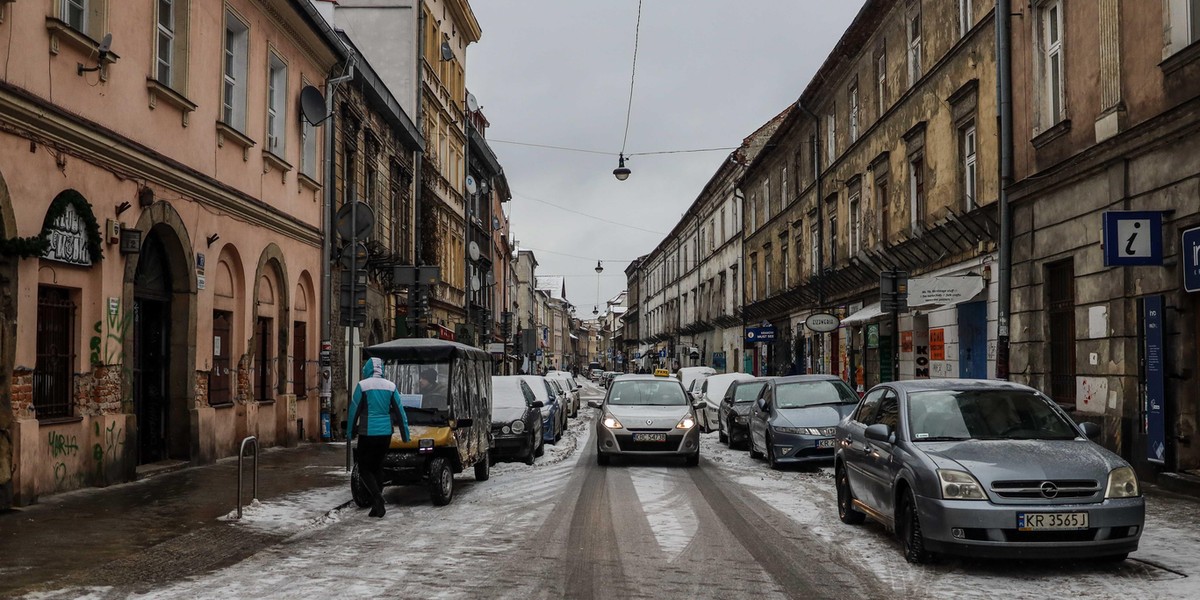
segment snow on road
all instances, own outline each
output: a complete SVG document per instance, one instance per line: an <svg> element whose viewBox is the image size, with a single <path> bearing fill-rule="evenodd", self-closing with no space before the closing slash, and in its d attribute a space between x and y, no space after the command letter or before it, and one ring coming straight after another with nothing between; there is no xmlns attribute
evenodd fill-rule
<svg viewBox="0 0 1200 600"><path fill-rule="evenodd" d="M1120 564L1085 559L1077 562L960 560L947 558L928 566L909 565L903 558L898 541L881 526L870 521L860 527L842 524L837 515L832 467L773 471L762 461L750 459L746 450L731 450L710 434L702 438L702 456L743 487L803 526L835 552L843 554L877 576L899 598L993 598L1000 594L1007 598L1085 597L1190 598L1200 597L1200 520L1195 502L1152 495L1147 497L1147 520L1139 551Z"/></svg>

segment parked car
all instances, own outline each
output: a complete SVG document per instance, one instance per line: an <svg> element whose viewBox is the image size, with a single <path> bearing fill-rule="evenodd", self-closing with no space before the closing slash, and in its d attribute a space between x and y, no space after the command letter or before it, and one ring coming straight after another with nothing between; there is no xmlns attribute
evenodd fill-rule
<svg viewBox="0 0 1200 600"><path fill-rule="evenodd" d="M536 400L543 403L541 410L542 421L543 441L552 444L556 444L564 430L561 424L564 422L560 413L562 409L554 392L549 383L543 376L535 375L520 375L521 379L527 382L534 394Z"/></svg>
<svg viewBox="0 0 1200 600"><path fill-rule="evenodd" d="M684 367L679 369L674 376L679 379L684 389L695 399L700 399L700 390L703 380L709 376L716 374L716 370L710 367L699 366L697 367Z"/></svg>
<svg viewBox="0 0 1200 600"><path fill-rule="evenodd" d="M565 432L568 425L568 418L570 411L570 399L569 395L562 386L563 384L557 379L550 377L543 377L543 380L546 384L548 388L548 393L554 398L558 405L558 411L557 415L558 419L559 437Z"/></svg>
<svg viewBox="0 0 1200 600"><path fill-rule="evenodd" d="M404 442L399 435L393 435L384 462L384 485L426 485L434 505L448 505L453 499L453 476L469 468L473 469L476 480L485 481L490 477L489 442L491 426L491 378L484 374L490 369L492 357L480 349L454 342L430 339L399 339L365 348L365 356L381 358L384 364L384 376L396 384L404 405L410 432L410 441ZM359 507L369 506L371 499L362 482L357 461L352 470L350 483L352 498ZM431 371L436 374L436 384L423 389L420 384L421 375ZM471 385L445 385L451 381L471 381Z"/></svg>
<svg viewBox="0 0 1200 600"><path fill-rule="evenodd" d="M693 403L676 378L629 374L616 377L603 401L589 401L589 406L600 409L602 417L596 422L597 462L601 465L608 465L612 456L683 456L689 466L697 465L700 457L700 442L695 413L701 406L698 402Z"/></svg>
<svg viewBox="0 0 1200 600"><path fill-rule="evenodd" d="M614 378L622 374L616 371L606 371L603 376L603 384L606 389L610 386Z"/></svg>
<svg viewBox="0 0 1200 600"><path fill-rule="evenodd" d="M697 413L702 431L707 433L720 429L719 422L719 412L722 399L733 382L742 380L753 379L751 375L739 372L718 374L706 377L700 385L699 399L705 403L705 407ZM720 441L726 441L723 431L720 435Z"/></svg>
<svg viewBox="0 0 1200 600"><path fill-rule="evenodd" d="M750 436L749 451L752 458L766 457L772 469L785 464L831 461L834 454L836 425L854 410L860 398L841 378L830 375L801 375L768 379L750 410L749 425Z"/></svg>
<svg viewBox="0 0 1200 600"><path fill-rule="evenodd" d="M593 382L599 382L604 372L601 368L592 368L590 372L590 376Z"/></svg>
<svg viewBox="0 0 1200 600"><path fill-rule="evenodd" d="M1076 424L1056 403L1032 388L1007 382L930 379L876 385L861 400L853 413L837 427L835 482L840 520L858 525L868 516L897 532L907 560L919 564L940 553L992 557L1045 558L1123 557L1136 550L1144 527L1144 502L1135 472L1125 460L1089 440L1100 435L1100 427L1091 423Z"/></svg>
<svg viewBox="0 0 1200 600"><path fill-rule="evenodd" d="M727 441L729 447L733 448L744 443L749 447L749 423L751 410L768 378L763 377L744 380L739 380L731 383L722 400L718 417L718 426L724 430L718 435L724 434L723 441Z"/></svg>
<svg viewBox="0 0 1200 600"><path fill-rule="evenodd" d="M567 412L569 417L573 418L577 417L580 406L580 395L579 386L571 374L563 371L551 371L546 376L554 379L560 383L568 397L569 403Z"/></svg>
<svg viewBox="0 0 1200 600"><path fill-rule="evenodd" d="M492 437L494 445L491 452L493 462L508 458L519 458L529 465L534 463L535 457L544 455L543 422L541 416L543 402L538 399L527 381L520 376L492 376Z"/></svg>

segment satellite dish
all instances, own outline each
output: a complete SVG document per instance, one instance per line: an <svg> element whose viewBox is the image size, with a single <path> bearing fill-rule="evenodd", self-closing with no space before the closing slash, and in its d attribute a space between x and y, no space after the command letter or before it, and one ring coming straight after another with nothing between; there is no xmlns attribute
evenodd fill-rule
<svg viewBox="0 0 1200 600"><path fill-rule="evenodd" d="M479 182L480 190L481 193L486 195L489 191L490 187L486 179Z"/></svg>
<svg viewBox="0 0 1200 600"><path fill-rule="evenodd" d="M475 112L479 110L479 106L477 100L475 96L469 92L467 92L466 99L466 103L467 107L470 112Z"/></svg>
<svg viewBox="0 0 1200 600"><path fill-rule="evenodd" d="M477 186L476 181L473 176L468 175L465 180L465 185L468 193L474 195L477 191Z"/></svg>
<svg viewBox="0 0 1200 600"><path fill-rule="evenodd" d="M329 117L326 113L325 100L320 90L310 84L301 89L300 97L301 111L304 119L311 125L315 126L319 125Z"/></svg>
<svg viewBox="0 0 1200 600"><path fill-rule="evenodd" d="M478 275L473 275L471 279L471 285L472 291L479 291L481 286L480 281Z"/></svg>
<svg viewBox="0 0 1200 600"><path fill-rule="evenodd" d="M111 50L112 38L112 34L107 32L97 48L100 61L103 62Z"/></svg>
<svg viewBox="0 0 1200 600"><path fill-rule="evenodd" d="M494 216L493 217L492 222L492 226L494 230L498 230L501 229L502 224L498 217Z"/></svg>
<svg viewBox="0 0 1200 600"><path fill-rule="evenodd" d="M470 242L468 250L470 258L473 262L479 260L480 254L480 248L475 241Z"/></svg>
<svg viewBox="0 0 1200 600"><path fill-rule="evenodd" d="M454 56L452 48L449 43L448 40L444 40L441 46L441 61L450 61L454 59Z"/></svg>

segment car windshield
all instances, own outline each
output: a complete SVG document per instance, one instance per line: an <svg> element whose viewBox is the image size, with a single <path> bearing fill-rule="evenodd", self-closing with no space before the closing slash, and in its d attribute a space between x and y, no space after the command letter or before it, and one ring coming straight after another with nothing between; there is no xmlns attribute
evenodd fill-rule
<svg viewBox="0 0 1200 600"><path fill-rule="evenodd" d="M688 404L681 387L677 381L629 380L613 382L607 403L614 405L682 406Z"/></svg>
<svg viewBox="0 0 1200 600"><path fill-rule="evenodd" d="M765 382L757 382L755 383L738 385L734 393L734 403L753 402L758 396Z"/></svg>
<svg viewBox="0 0 1200 600"><path fill-rule="evenodd" d="M533 393L523 386L523 382L518 377L493 377L492 381L493 387L493 408L525 408L533 399Z"/></svg>
<svg viewBox="0 0 1200 600"><path fill-rule="evenodd" d="M999 439L1068 440L1078 437L1077 429L1053 406L1052 401L1036 393L1005 389L1001 390L944 390L913 393L909 395L908 412L913 441L928 441L970 439L994 440Z"/></svg>
<svg viewBox="0 0 1200 600"><path fill-rule="evenodd" d="M445 421L448 411L448 386L450 367L448 362L432 364L410 364L385 361L384 376L395 383L410 424L439 424Z"/></svg>
<svg viewBox="0 0 1200 600"><path fill-rule="evenodd" d="M813 381L781 384L776 387L775 394L775 405L777 409L803 408L811 406L835 404L856 404L859 399L849 386L840 380L831 380L827 381Z"/></svg>

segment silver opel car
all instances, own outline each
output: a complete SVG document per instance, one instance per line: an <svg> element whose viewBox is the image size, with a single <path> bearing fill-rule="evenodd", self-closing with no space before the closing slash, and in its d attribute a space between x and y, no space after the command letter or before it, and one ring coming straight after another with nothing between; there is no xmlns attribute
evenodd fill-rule
<svg viewBox="0 0 1200 600"><path fill-rule="evenodd" d="M589 401L589 406L600 409L602 414L596 425L597 453L598 464L607 465L613 455L648 456L683 456L690 467L698 464L700 452L699 430L695 413L703 406L702 402L696 402L686 393L677 379L669 377L663 372L663 376L647 375L621 375L613 379L603 402Z"/></svg>
<svg viewBox="0 0 1200 600"><path fill-rule="evenodd" d="M1100 435L1100 427L1091 423L1076 424L1056 403L1032 388L1004 382L967 380L920 380L881 384L871 389L836 430L835 477L839 517L846 524L859 524L868 516L894 530L902 542L905 559L919 564L940 553L988 557L1035 558L1109 557L1120 560L1137 549L1144 524L1144 502L1135 473L1125 460L1089 440Z"/></svg>

